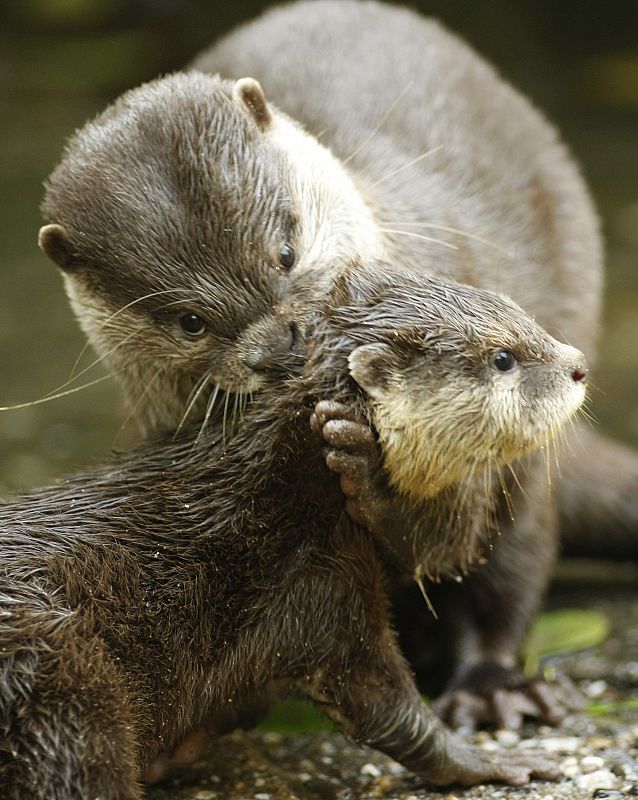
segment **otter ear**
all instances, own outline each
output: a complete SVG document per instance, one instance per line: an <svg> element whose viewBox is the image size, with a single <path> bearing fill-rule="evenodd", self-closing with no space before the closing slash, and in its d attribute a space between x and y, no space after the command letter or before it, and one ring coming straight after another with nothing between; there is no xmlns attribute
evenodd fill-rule
<svg viewBox="0 0 638 800"><path fill-rule="evenodd" d="M42 251L58 265L61 269L66 270L74 263L74 255L72 246L69 238L67 232L64 227L58 224L49 224L42 227L39 232L38 239L38 244Z"/></svg>
<svg viewBox="0 0 638 800"><path fill-rule="evenodd" d="M233 97L241 101L253 117L259 128L263 131L267 129L272 122L272 115L262 88L258 81L248 77L237 80L233 89Z"/></svg>
<svg viewBox="0 0 638 800"><path fill-rule="evenodd" d="M387 393L393 378L396 374L397 370L396 358L391 348L387 345L380 343L374 343L359 346L350 353L348 360L350 374L360 387L373 399L382 399Z"/></svg>

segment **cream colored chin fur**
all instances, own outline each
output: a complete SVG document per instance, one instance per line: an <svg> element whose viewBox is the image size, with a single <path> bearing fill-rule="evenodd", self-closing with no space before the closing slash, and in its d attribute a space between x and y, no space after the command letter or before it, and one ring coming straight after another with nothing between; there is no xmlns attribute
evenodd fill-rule
<svg viewBox="0 0 638 800"><path fill-rule="evenodd" d="M566 376L563 391L550 393L532 409L526 406L515 387L491 387L480 393L475 386L459 391L458 386L451 386L416 401L397 385L391 385L373 401L374 422L384 454L384 461L391 485L401 493L421 499L435 496L449 485L463 481L484 468L511 461L546 444L578 409L584 400L585 390L583 384L572 381Z"/></svg>

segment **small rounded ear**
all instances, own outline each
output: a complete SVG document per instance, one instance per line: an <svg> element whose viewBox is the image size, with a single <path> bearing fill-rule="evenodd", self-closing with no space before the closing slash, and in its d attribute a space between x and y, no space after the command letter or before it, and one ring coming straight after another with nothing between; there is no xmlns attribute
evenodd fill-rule
<svg viewBox="0 0 638 800"><path fill-rule="evenodd" d="M364 391L371 397L375 399L382 399L387 393L391 383L393 375L396 375L396 360L390 347L380 343L360 345L352 351L348 358L349 371L351 376Z"/></svg>
<svg viewBox="0 0 638 800"><path fill-rule="evenodd" d="M272 115L262 88L259 82L252 78L247 77L237 80L233 89L233 97L241 101L253 117L261 131L266 130L272 122Z"/></svg>
<svg viewBox="0 0 638 800"><path fill-rule="evenodd" d="M49 224L42 227L39 232L38 239L38 244L41 250L62 269L65 270L71 266L74 260L73 249L69 238L67 232L64 227L58 224Z"/></svg>

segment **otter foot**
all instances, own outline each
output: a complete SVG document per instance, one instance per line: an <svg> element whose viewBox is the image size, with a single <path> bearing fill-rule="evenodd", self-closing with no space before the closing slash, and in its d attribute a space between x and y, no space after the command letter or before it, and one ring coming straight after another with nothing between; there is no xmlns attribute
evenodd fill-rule
<svg viewBox="0 0 638 800"><path fill-rule="evenodd" d="M522 786L533 779L556 780L561 776L557 760L541 751L528 751L524 752L500 749L487 751L480 747L467 745L463 742L452 739L448 742L445 761L435 776L429 775L427 779L438 785L447 785L455 783L468 786L486 782L497 781L516 786Z"/></svg>
<svg viewBox="0 0 638 800"><path fill-rule="evenodd" d="M546 724L557 725L570 713L584 708L584 700L574 685L566 678L561 676L551 683L537 678L527 678L517 670L506 669L495 664L482 664L473 668L457 683L445 692L434 704L434 709L441 718L453 727L473 730L484 725L515 730L521 729L525 717L531 717Z"/></svg>
<svg viewBox="0 0 638 800"><path fill-rule="evenodd" d="M312 429L321 435L328 446L324 451L327 467L340 475L340 486L347 499L346 511L354 521L377 533L377 520L384 516L387 503L387 493L378 477L382 467L381 456L375 435L368 424L351 409L336 401L319 401L310 420Z"/></svg>

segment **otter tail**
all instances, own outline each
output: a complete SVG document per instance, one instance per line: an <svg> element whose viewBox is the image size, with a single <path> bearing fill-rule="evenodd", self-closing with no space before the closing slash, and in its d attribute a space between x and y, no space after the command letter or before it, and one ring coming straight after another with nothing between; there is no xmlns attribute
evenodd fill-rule
<svg viewBox="0 0 638 800"><path fill-rule="evenodd" d="M564 555L603 557L615 559L638 559L638 452L588 430L579 429L561 463L557 489L560 518L560 533Z"/></svg>

